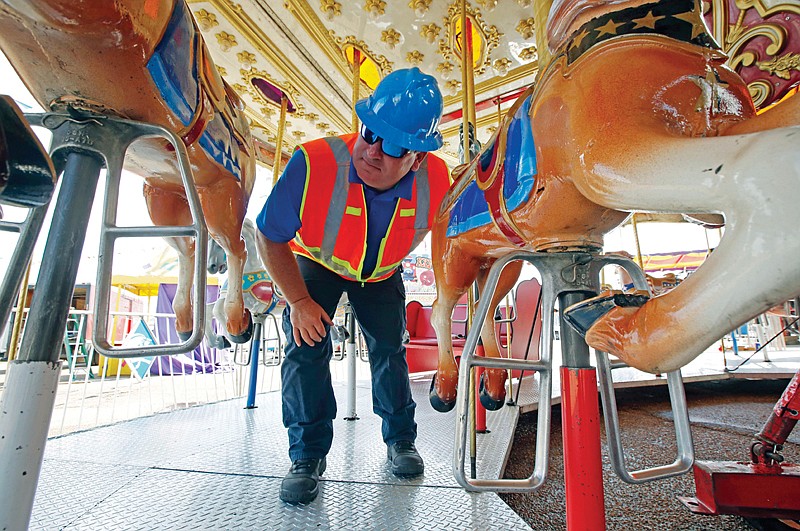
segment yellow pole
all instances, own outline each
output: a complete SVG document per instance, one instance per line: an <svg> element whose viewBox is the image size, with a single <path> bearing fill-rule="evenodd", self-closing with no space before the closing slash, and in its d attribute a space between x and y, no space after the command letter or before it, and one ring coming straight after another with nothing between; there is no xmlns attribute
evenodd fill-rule
<svg viewBox="0 0 800 531"><path fill-rule="evenodd" d="M467 94L467 108L469 111L469 121L475 128L477 124L475 104L474 67L474 53L472 37L472 24L470 19L466 17L466 42L467 44L465 52L466 59L465 63L468 67L467 74L468 93Z"/></svg>
<svg viewBox="0 0 800 531"><path fill-rule="evenodd" d="M288 105L288 99L282 92L281 97L281 109L278 127L274 161L273 166L273 186L277 183L279 176L282 159L282 149L283 137L285 126L286 116Z"/></svg>
<svg viewBox="0 0 800 531"><path fill-rule="evenodd" d="M12 331L12 335L10 340L9 351L7 356L9 361L16 359L17 350L22 324L24 311L27 299L29 276L31 267L31 263L29 260L25 274L18 293L18 299L17 310L14 321Z"/></svg>
<svg viewBox="0 0 800 531"><path fill-rule="evenodd" d="M470 153L469 129L470 120L474 111L474 104L470 110L470 92L472 67L469 37L470 28L467 21L466 0L460 0L461 47L462 97L463 155L461 163L469 163L471 158ZM469 386L465 392L469 393L470 456L471 466L473 473L477 454L476 422L477 416L475 394L475 370L470 370ZM472 288L469 289L467 318L469 327L473 326L474 304L474 296Z"/></svg>
<svg viewBox="0 0 800 531"><path fill-rule="evenodd" d="M533 12L535 26L535 36L538 59L539 72L537 76L541 73L541 67L547 65L550 59L550 54L547 42L546 28L546 24L548 16L553 0L535 0Z"/></svg>
<svg viewBox="0 0 800 531"><path fill-rule="evenodd" d="M361 63L360 50L353 48L353 86L352 101L353 105L352 118L352 132L358 132L359 124L359 120L355 110L355 104L360 98L360 90L361 76L360 69Z"/></svg>

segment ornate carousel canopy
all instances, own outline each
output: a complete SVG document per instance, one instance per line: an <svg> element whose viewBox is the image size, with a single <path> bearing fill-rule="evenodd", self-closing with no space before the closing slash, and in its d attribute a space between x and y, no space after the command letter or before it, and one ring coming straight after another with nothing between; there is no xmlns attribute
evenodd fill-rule
<svg viewBox="0 0 800 531"><path fill-rule="evenodd" d="M439 154L452 164L457 163L464 88L462 73L462 9L460 0L285 0L281 2L262 0L189 0L189 4L221 73L244 100L262 163L272 167L276 144L280 144L284 162L297 144L324 135L334 135L354 131L353 101L368 95L382 77L395 69L416 66L437 78L445 98L445 116L441 128L446 142ZM474 89L475 119L478 139L485 142L495 130L500 115L510 106L522 89L534 83L538 70L537 9L547 11L532 0L469 0L464 3ZM800 3L771 0L703 0L702 7L710 32L730 56L729 64L746 80L757 105L762 108L786 96L800 78Z"/></svg>

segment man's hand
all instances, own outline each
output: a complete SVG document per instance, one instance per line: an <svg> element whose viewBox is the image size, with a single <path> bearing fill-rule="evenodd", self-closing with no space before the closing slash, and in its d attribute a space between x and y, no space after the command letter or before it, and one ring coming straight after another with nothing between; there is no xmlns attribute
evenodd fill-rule
<svg viewBox="0 0 800 531"><path fill-rule="evenodd" d="M297 346L301 346L301 341L311 346L323 340L326 335L325 325L333 325L332 320L319 304L318 304L309 296L296 301L290 305L291 313L290 312L294 340Z"/></svg>
<svg viewBox="0 0 800 531"><path fill-rule="evenodd" d="M304 342L311 346L325 338L326 334L325 325L333 325L332 321L320 305L316 303L310 295L298 268L297 263L288 243L273 242L267 238L259 231L257 235L257 246L259 254L275 284L279 286L290 308L291 322L293 329L293 337L298 348Z"/></svg>

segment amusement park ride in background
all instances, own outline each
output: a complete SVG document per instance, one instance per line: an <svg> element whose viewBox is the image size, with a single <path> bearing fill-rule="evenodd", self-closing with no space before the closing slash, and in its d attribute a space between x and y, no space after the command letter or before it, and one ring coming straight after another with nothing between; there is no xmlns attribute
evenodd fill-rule
<svg viewBox="0 0 800 531"><path fill-rule="evenodd" d="M207 229L226 251L233 279L243 272L244 244L239 235L257 161L273 167L276 176L295 144L315 137L348 132L357 128L351 105L393 69L414 65L437 76L446 94L443 155L454 164L475 146L457 132L468 130L488 147L460 172L433 234L433 255L440 301L433 318L440 344L440 364L431 394L450 408L472 365L462 358L459 377L447 343L452 305L479 275L488 293L500 297L518 268L488 270L489 266L519 252L548 271L543 276L565 289L549 293L548 306L577 304L572 320L591 344L649 372L674 371L739 322L793 296L800 281L800 248L784 227L795 226L800 191L794 126L800 123L800 99L788 98L777 111L755 112L786 98L800 79L800 5L765 0L629 2L557 1L550 12L549 2L448 2L441 0L339 2L287 0L281 6L259 0L148 3L143 15L140 4L51 2L16 12L7 3L0 6L0 45L48 114L30 120L54 131L52 163L33 142L0 142L0 156L9 161L5 201L31 208L31 216L19 232L38 231L55 176L61 174L62 185L25 336L19 362L36 364L35 371L13 365L3 400L9 410L25 410L26 418L1 423L0 472L12 482L0 506L0 514L26 526L19 507L31 507L47 432L41 425L53 410L48 393L24 407L31 391L53 388L64 323L87 221L80 208L92 197L102 166L109 168L103 245L112 246L117 238L156 235L169 237L184 259L175 311L187 350L202 338L204 275L204 258ZM609 313L599 312L584 300L598 290L589 277L601 261L631 266L630 260L597 258L603 235L635 210L696 214L725 213L726 233L722 243L698 272L664 297L613 295L600 302ZM780 463L779 447L797 420L798 391L795 377L753 453L749 476L797 483L797 468ZM510 127L515 120L536 138L535 185L522 203L509 207L502 192L515 147ZM124 162L144 176L153 227L116 228L117 181ZM484 194L491 222L450 235L450 214L473 183ZM244 310L239 283L234 282L224 303L229 336L244 341L253 318ZM583 365L583 349L567 349L562 377L589 387L597 377ZM493 404L503 402L505 370L488 361L483 397ZM601 517L602 505L578 505L568 488L568 524ZM13 103L5 101L3 126L12 140L29 134ZM749 295L733 304L718 292L750 274ZM107 309L110 262L100 266L97 310ZM734 274L727 268L743 249L759 244L758 257ZM35 168L36 186L14 187L15 179ZM683 329L682 343L664 343L662 329ZM95 343L107 356L130 356L95 337ZM700 20L728 55L727 68ZM113 20L123 41L108 39L107 22ZM476 311L478 323L491 314L486 300ZM24 249L15 263L21 271L31 251ZM190 303L191 277L195 277L195 309ZM478 336L470 335L464 350L474 349ZM470 393L460 393L461 418ZM493 323L483 340L491 350ZM102 313L95 330L107 330ZM552 314L544 330L552 338Z"/></svg>

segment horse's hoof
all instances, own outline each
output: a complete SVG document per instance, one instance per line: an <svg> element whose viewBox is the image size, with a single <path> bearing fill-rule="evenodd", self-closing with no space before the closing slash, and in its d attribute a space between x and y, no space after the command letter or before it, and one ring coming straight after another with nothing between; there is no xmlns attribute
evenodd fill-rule
<svg viewBox="0 0 800 531"><path fill-rule="evenodd" d="M230 349L231 345L230 341L224 336L220 336L217 341L210 345L216 349L221 350Z"/></svg>
<svg viewBox="0 0 800 531"><path fill-rule="evenodd" d="M486 373L484 371L481 375L479 391L480 401L484 408L491 411L497 411L503 407L505 399L505 391L504 396L497 400L496 400L491 397L486 389L485 384Z"/></svg>
<svg viewBox="0 0 800 531"><path fill-rule="evenodd" d="M249 309L245 309L248 319L248 326L242 334L238 335L230 335L230 339L233 343L242 344L247 342L251 339L252 335L253 327L253 320L252 315Z"/></svg>
<svg viewBox="0 0 800 531"><path fill-rule="evenodd" d="M435 386L436 380L436 373L432 379L429 394L429 400L431 405L436 411L445 413L450 411L454 408L455 404L455 400L448 402L446 402L440 398L436 392Z"/></svg>
<svg viewBox="0 0 800 531"><path fill-rule="evenodd" d="M182 343L188 341L192 334L192 332L182 332L178 331L177 334Z"/></svg>
<svg viewBox="0 0 800 531"><path fill-rule="evenodd" d="M649 295L644 291L638 290L634 292L626 293L618 291L608 291L594 297L568 307L564 312L564 319L580 334L584 337L593 324L612 309L616 307L639 307L645 304L649 299Z"/></svg>

